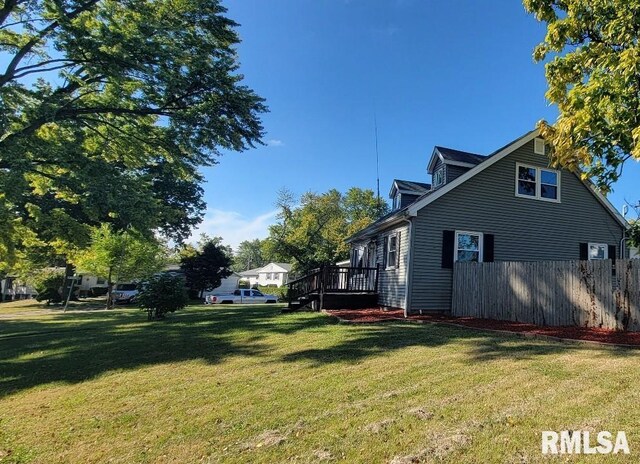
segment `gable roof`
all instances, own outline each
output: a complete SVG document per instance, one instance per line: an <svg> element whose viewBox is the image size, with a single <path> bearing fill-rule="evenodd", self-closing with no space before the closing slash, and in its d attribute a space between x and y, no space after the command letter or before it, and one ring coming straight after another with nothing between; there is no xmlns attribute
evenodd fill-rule
<svg viewBox="0 0 640 464"><path fill-rule="evenodd" d="M475 166L483 162L486 158L486 156L474 153L458 150L440 146L435 146L427 168L428 173L432 175L437 160L440 159L443 163L460 166L471 167Z"/></svg>
<svg viewBox="0 0 640 464"><path fill-rule="evenodd" d="M431 189L431 184L427 183L411 181L396 179L394 179L389 195L389 199L393 197L394 190L400 191L401 193L405 193L421 195Z"/></svg>
<svg viewBox="0 0 640 464"><path fill-rule="evenodd" d="M382 228L401 222L410 217L416 216L418 211L476 175L505 157L517 149L539 136L539 130L535 129L525 134L502 147L487 156L482 157L482 162L452 181L444 185L439 189L426 192L414 202L381 218L367 227L354 234L346 240L348 243L366 237ZM574 173L596 198L623 227L628 228L629 224L604 195L596 188L592 182L582 180L579 175Z"/></svg>
<svg viewBox="0 0 640 464"><path fill-rule="evenodd" d="M262 272L266 267L270 265L274 265L278 267L287 272L290 272L292 268L292 264L287 263L283 263L271 262L262 267L263 268L258 269L259 272ZM263 271L266 272L268 271Z"/></svg>
<svg viewBox="0 0 640 464"><path fill-rule="evenodd" d="M242 277L256 276L259 274L258 273L262 268L261 266L260 268L256 268L240 272L239 275L244 276Z"/></svg>

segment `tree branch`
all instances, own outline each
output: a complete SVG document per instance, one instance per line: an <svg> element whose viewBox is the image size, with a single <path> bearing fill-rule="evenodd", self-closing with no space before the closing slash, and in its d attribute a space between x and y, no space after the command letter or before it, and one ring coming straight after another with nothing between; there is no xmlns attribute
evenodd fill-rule
<svg viewBox="0 0 640 464"><path fill-rule="evenodd" d="M12 80L16 78L15 74L18 66L24 57L32 51L34 47L53 31L59 27L60 23L57 19L43 29L20 49L9 63L3 75L0 75L0 88ZM85 3L65 16L68 21L73 19L83 12L87 11L101 0L90 0Z"/></svg>

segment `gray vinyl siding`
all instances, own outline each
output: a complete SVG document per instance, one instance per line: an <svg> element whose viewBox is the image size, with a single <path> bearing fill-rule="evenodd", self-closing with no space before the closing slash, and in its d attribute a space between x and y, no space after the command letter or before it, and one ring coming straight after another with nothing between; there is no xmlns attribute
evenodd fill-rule
<svg viewBox="0 0 640 464"><path fill-rule="evenodd" d="M407 260L409 245L408 224L381 232L376 238L377 262L380 266L380 273L378 280L379 304L384 306L404 309L405 305L407 267ZM386 269L382 266L383 263L384 237L395 233L399 233L400 239L400 244L399 251L400 255L398 267Z"/></svg>
<svg viewBox="0 0 640 464"><path fill-rule="evenodd" d="M598 242L615 245L618 251L622 233L622 227L576 176L568 171L561 171L561 203L554 203L515 196L516 162L544 167L549 163L544 156L534 154L531 141L420 210L414 219L410 306L410 312L450 310L451 298L452 270L441 268L442 236L444 230L463 230L495 235L494 256L496 261L568 260L579 259L579 244L583 242Z"/></svg>
<svg viewBox="0 0 640 464"><path fill-rule="evenodd" d="M446 183L450 183L451 182L469 170L470 168L458 166L451 165L447 165L446 168Z"/></svg>
<svg viewBox="0 0 640 464"><path fill-rule="evenodd" d="M379 233L375 238L376 246L376 262L379 266L378 287L379 301L379 305L384 306L404 309L405 305L406 287L407 265L409 242L410 241L408 223L404 225L392 228ZM383 255L384 251L384 238L394 233L398 233L400 238L399 257L399 266L387 268L383 267L384 259ZM360 242L352 243L352 249L366 246L369 240Z"/></svg>
<svg viewBox="0 0 640 464"><path fill-rule="evenodd" d="M419 198L419 195L403 194L401 194L400 203L401 201L400 208L403 208L408 205L412 203Z"/></svg>

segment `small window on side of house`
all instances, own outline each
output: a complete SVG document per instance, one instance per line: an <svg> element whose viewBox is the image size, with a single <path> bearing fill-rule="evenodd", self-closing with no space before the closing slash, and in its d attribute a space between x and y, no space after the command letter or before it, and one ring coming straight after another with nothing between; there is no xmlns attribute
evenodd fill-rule
<svg viewBox="0 0 640 464"><path fill-rule="evenodd" d="M445 174L444 166L435 171L433 174L432 179L432 184L433 188L437 187L443 184L444 184Z"/></svg>
<svg viewBox="0 0 640 464"><path fill-rule="evenodd" d="M394 234L387 237L387 245L386 268L391 269L396 267L397 259L397 240L398 238L396 234Z"/></svg>
<svg viewBox="0 0 640 464"><path fill-rule="evenodd" d="M534 141L534 153L537 154L544 155L546 154L545 143L543 139L541 138L535 138Z"/></svg>
<svg viewBox="0 0 640 464"><path fill-rule="evenodd" d="M393 210L396 210L400 208L401 202L401 194L397 193L394 197L393 200Z"/></svg>
<svg viewBox="0 0 640 464"><path fill-rule="evenodd" d="M455 235L454 254L454 260L461 262L482 262L483 258L482 254L483 234L478 232L456 231Z"/></svg>
<svg viewBox="0 0 640 464"><path fill-rule="evenodd" d="M603 260L608 259L608 245L603 243L588 243L588 260Z"/></svg>

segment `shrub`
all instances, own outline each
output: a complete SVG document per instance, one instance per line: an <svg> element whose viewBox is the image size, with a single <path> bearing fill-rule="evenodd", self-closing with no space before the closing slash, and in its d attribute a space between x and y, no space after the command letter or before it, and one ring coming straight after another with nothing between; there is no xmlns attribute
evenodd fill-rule
<svg viewBox="0 0 640 464"><path fill-rule="evenodd" d="M64 273L53 270L43 270L32 276L33 286L37 292L36 301L46 301L47 306L52 303L58 303L62 302L62 288L64 284Z"/></svg>
<svg viewBox="0 0 640 464"><path fill-rule="evenodd" d="M136 298L142 310L147 311L148 319L161 319L169 312L184 308L188 302L188 295L185 286L185 281L182 276L178 276L166 274L162 274L153 277L147 282L141 285L140 292Z"/></svg>
<svg viewBox="0 0 640 464"><path fill-rule="evenodd" d="M268 294L277 296L279 302L283 302L287 301L287 296L288 288L287 286L277 287L271 287L261 286L257 289L264 294Z"/></svg>

